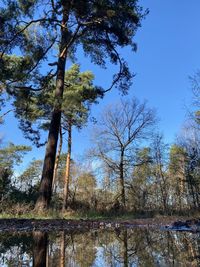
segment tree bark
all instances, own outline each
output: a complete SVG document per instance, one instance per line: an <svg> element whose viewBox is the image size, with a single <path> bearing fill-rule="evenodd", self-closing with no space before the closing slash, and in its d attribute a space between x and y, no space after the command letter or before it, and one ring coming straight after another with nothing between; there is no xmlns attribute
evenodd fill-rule
<svg viewBox="0 0 200 267"><path fill-rule="evenodd" d="M50 202L52 194L52 184L54 169L56 153L58 137L61 119L61 110L63 94L64 86L65 67L66 63L67 53L66 44L69 42L70 34L67 29L66 24L68 20L69 15L70 1L65 1L67 2L62 1L63 5L63 16L61 30L61 39L59 55L58 63L57 68L57 73L54 105L49 131L48 139L44 161L42 175L39 192L39 196L36 203L35 209L38 211L43 211L48 209Z"/></svg>
<svg viewBox="0 0 200 267"><path fill-rule="evenodd" d="M66 209L68 205L69 189L70 170L71 153L72 136L72 126L71 121L69 121L68 128L68 147L66 163L66 168L64 180L64 193L63 206L63 210L65 210Z"/></svg>
<svg viewBox="0 0 200 267"><path fill-rule="evenodd" d="M60 157L62 149L63 140L62 133L62 126L60 126L60 139L58 151L56 157L54 171L53 177L52 188L52 194L55 193L56 193L56 187L57 189L56 182L58 173L58 169Z"/></svg>

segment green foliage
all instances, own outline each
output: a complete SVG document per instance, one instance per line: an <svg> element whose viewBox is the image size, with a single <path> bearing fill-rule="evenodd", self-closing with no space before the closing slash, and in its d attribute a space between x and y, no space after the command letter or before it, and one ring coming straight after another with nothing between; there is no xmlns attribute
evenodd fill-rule
<svg viewBox="0 0 200 267"><path fill-rule="evenodd" d="M41 160L33 160L29 165L27 169L18 177L19 183L20 183L22 188L21 187L21 191L23 187L23 191L29 192L33 190L35 186L38 190L38 187L40 180L42 169L43 161ZM35 190L36 192L36 189Z"/></svg>
<svg viewBox="0 0 200 267"><path fill-rule="evenodd" d="M60 36L63 10L67 10L68 19L65 26L68 29L66 41L61 45L68 48L68 56L73 57L76 51L77 46L81 45L86 55L91 57L92 61L101 66L106 66L106 58L110 59L111 63L120 65L119 73L114 76L115 82L118 82L119 88L124 92L126 92L132 76L129 70L126 62L122 59L117 51L117 47L131 46L134 51L137 48L133 39L137 29L140 25L142 18L147 14L138 5L136 0L114 2L109 0L101 1L57 2L51 1L48 5L38 0L31 0L27 1L17 0L5 0L0 9L0 27L1 32L0 45L0 78L1 88L6 88L9 92L14 93L16 88L22 87L35 88L45 88L51 78L54 70L51 63L45 74L41 67L49 58L49 56L56 53L55 44L60 41L61 35ZM14 56L17 50L19 56Z"/></svg>
<svg viewBox="0 0 200 267"><path fill-rule="evenodd" d="M140 149L137 151L135 167L134 169L133 176L135 176L142 179L142 177L147 177L144 179L148 179L148 177L151 177L151 165L153 162L150 148L149 147L145 147L145 148Z"/></svg>
<svg viewBox="0 0 200 267"><path fill-rule="evenodd" d="M11 143L10 142L9 146L0 149L0 201L3 201L5 197L7 199L13 188L11 179L14 171L15 166L20 164L22 160L23 155L27 152L31 150L31 148L23 145L15 145Z"/></svg>
<svg viewBox="0 0 200 267"><path fill-rule="evenodd" d="M152 170L152 166L153 162L150 148L148 147L146 147L139 150L138 151L136 157L136 161L135 166L133 172L133 179L138 179L145 180L143 181L149 183L151 182Z"/></svg>
<svg viewBox="0 0 200 267"><path fill-rule="evenodd" d="M67 129L69 124L80 129L85 125L88 119L91 104L97 102L97 98L102 96L102 92L100 88L93 85L94 75L90 71L80 72L80 66L75 63L65 74L65 87L62 104L62 111L63 127ZM38 146L45 144L40 138L42 130L48 130L51 117L51 113L54 106L54 101L55 81L49 83L47 89L37 92L29 91L26 89L22 89L17 92L14 103L15 111L16 116L20 119L20 127L23 131L25 136Z"/></svg>
<svg viewBox="0 0 200 267"><path fill-rule="evenodd" d="M0 178L0 199L3 200L3 197L7 194L9 193L10 189L11 179L12 171L10 169L6 169L0 168L1 173Z"/></svg>
<svg viewBox="0 0 200 267"><path fill-rule="evenodd" d="M12 143L10 143L7 147L3 148L0 148L0 167L3 168L12 168L14 165L19 164L21 163L22 157L23 155L29 151L31 151L31 147L23 145L15 145Z"/></svg>
<svg viewBox="0 0 200 267"><path fill-rule="evenodd" d="M88 172L85 172L83 173L79 176L77 180L78 190L81 191L86 192L84 193L88 194L95 189L96 185L96 179L94 175L92 173Z"/></svg>
<svg viewBox="0 0 200 267"><path fill-rule="evenodd" d="M136 210L141 210L145 209L148 204L148 199L152 189L153 179L153 167L152 152L150 148L147 147L140 149L137 151L136 158L132 175L132 179L128 182L127 182L129 190L128 191L129 205Z"/></svg>
<svg viewBox="0 0 200 267"><path fill-rule="evenodd" d="M91 71L80 72L80 65L74 65L65 73L65 87L62 106L63 119L66 124L72 123L70 124L77 127L77 128L81 128L87 121L91 104L97 102L97 98L102 95L101 89L93 85L94 76Z"/></svg>
<svg viewBox="0 0 200 267"><path fill-rule="evenodd" d="M171 146L170 151L170 158L169 171L173 174L175 174L181 171L183 165L184 166L186 164L187 158L187 154L186 150L182 147L175 144Z"/></svg>

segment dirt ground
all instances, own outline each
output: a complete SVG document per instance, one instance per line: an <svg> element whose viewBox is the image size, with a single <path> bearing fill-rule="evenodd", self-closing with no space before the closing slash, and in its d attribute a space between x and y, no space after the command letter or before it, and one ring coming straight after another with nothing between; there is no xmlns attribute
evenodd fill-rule
<svg viewBox="0 0 200 267"><path fill-rule="evenodd" d="M90 230L91 229L105 229L109 228L113 229L127 227L125 228L141 227L160 228L164 228L172 230L193 230L197 231L200 227L200 219L196 219L192 218L188 219L181 218L167 217L161 217L157 218L143 219L119 220L78 220L56 219L15 219L17 218L9 219L0 219L0 232L9 231L53 231L66 230L66 231L86 229Z"/></svg>

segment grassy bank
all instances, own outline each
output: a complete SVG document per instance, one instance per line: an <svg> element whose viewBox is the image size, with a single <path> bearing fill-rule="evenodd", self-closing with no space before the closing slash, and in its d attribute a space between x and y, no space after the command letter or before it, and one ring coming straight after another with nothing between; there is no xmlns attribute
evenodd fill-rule
<svg viewBox="0 0 200 267"><path fill-rule="evenodd" d="M35 219L58 219L81 220L103 220L120 221L140 219L154 219L159 221L162 220L166 220L167 218L171 218L171 220L183 220L193 218L200 218L200 213L198 212L187 213L181 214L168 214L168 215L157 213L158 212L140 213L126 212L114 214L112 213L100 213L93 211L83 212L65 211L67 212L57 211L51 209L45 212L41 213L40 213L33 211L26 212L22 214L18 214L2 213L0 215L0 219Z"/></svg>

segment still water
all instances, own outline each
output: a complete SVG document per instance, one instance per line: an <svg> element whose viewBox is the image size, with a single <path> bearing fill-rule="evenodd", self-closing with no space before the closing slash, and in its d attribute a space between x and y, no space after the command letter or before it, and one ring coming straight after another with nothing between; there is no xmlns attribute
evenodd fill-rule
<svg viewBox="0 0 200 267"><path fill-rule="evenodd" d="M12 233L10 232L0 233L0 266L19 267L31 266L38 267L62 267L66 266L71 267L87 267L92 266L101 267L142 266L140 267L163 266L178 266L176 267L186 266L190 267L195 266L200 266L200 234L185 232L172 232L142 228L133 228L131 229L78 231L72 232L68 231L56 232L44 232Z"/></svg>

